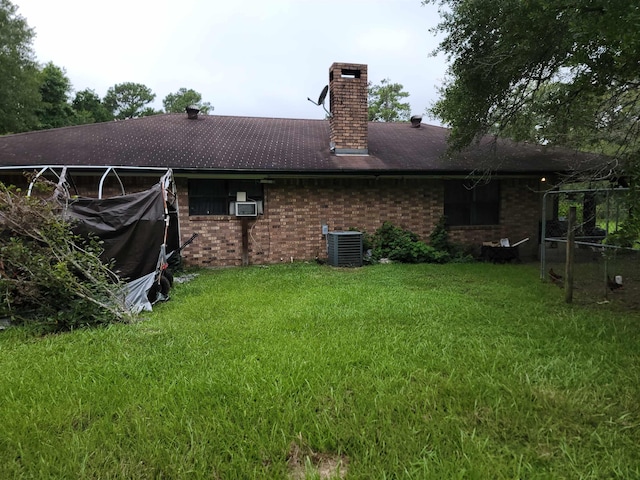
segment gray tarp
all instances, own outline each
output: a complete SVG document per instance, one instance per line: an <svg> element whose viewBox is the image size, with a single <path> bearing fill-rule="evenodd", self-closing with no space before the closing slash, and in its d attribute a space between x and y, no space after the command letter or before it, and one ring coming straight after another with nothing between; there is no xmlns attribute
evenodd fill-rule
<svg viewBox="0 0 640 480"><path fill-rule="evenodd" d="M155 277L155 271L144 276L130 282L126 286L126 297L125 304L127 309L133 313L136 314L142 311L152 311L152 306L147 297L147 293L154 281Z"/></svg>

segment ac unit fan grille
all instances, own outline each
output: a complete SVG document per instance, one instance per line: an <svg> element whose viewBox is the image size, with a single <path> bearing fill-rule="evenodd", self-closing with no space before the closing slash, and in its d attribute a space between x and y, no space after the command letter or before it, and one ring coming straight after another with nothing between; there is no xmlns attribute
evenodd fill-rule
<svg viewBox="0 0 640 480"><path fill-rule="evenodd" d="M333 266L342 267L357 267L362 266L363 249L362 242L362 233L350 231L348 232L330 232L328 235L328 263Z"/></svg>

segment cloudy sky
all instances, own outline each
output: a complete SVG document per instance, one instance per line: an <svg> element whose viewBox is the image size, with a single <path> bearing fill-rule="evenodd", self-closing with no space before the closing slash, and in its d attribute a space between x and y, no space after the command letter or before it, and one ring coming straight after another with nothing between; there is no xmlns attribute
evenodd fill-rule
<svg viewBox="0 0 640 480"><path fill-rule="evenodd" d="M437 97L437 91L445 75L446 63L443 58L429 56L439 40L428 30L438 22L437 7L422 6L420 0L134 0L12 0L35 33L34 49L39 63L51 62L65 69L76 91L90 88L103 97L109 87L118 83L133 82L145 84L156 94L154 108L162 108L162 98L182 87L196 90L215 107L214 114L223 115L297 118L324 118L323 110L307 101L307 96L315 100L328 80L328 68L335 61L368 64L369 80L376 84L385 78L404 85L413 114L423 114ZM425 115L424 123L436 123Z"/></svg>

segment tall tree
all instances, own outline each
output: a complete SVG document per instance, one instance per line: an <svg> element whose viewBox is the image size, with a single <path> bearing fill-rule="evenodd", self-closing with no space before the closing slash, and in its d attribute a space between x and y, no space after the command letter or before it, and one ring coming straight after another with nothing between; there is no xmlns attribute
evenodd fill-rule
<svg viewBox="0 0 640 480"><path fill-rule="evenodd" d="M516 139L581 148L606 153L629 170L640 172L640 69L640 8L636 2L553 0L426 0L422 2L439 4L442 21L434 30L445 35L437 51L446 54L450 60L449 77L441 91L441 98L430 111L452 128L451 142L454 148L463 148L486 133L502 134Z"/></svg>
<svg viewBox="0 0 640 480"><path fill-rule="evenodd" d="M373 85L369 84L368 101L368 113L369 121L386 122L408 121L411 113L410 104L402 101L402 99L409 97L409 93L403 90L403 85L398 83L393 83L388 79L382 79L379 85Z"/></svg>
<svg viewBox="0 0 640 480"><path fill-rule="evenodd" d="M43 129L62 127L75 124L75 113L69 101L72 86L64 70L50 62L43 67L40 73L40 93L42 102L37 111L39 123L38 128Z"/></svg>
<svg viewBox="0 0 640 480"><path fill-rule="evenodd" d="M640 8L637 2L602 0L577 1L573 0L424 0L423 3L439 3L442 19L435 31L445 35L437 50L448 55L450 61L449 78L431 112L452 128L451 145L455 149L465 148L487 132L545 144L561 145L605 154L608 159L589 179L624 175L630 186L629 200L635 211L640 211L640 60ZM640 231L640 215L630 215L625 227L634 239Z"/></svg>
<svg viewBox="0 0 640 480"><path fill-rule="evenodd" d="M34 33L24 18L17 13L17 7L8 0L0 0L0 134L26 131L32 129L37 123L35 111L40 100L38 88L39 87L38 68L32 48Z"/></svg>
<svg viewBox="0 0 640 480"><path fill-rule="evenodd" d="M168 113L181 113L185 112L186 107L190 105L197 105L199 108L201 113L206 114L213 110L213 106L208 102L202 102L202 95L198 92L192 89L180 88L177 92L168 94L163 100L164 109Z"/></svg>
<svg viewBox="0 0 640 480"><path fill-rule="evenodd" d="M125 82L109 88L104 98L103 103L113 114L116 119L124 119L144 116L156 113L154 110L146 106L154 100L156 96L148 87L142 84L130 82Z"/></svg>
<svg viewBox="0 0 640 480"><path fill-rule="evenodd" d="M110 121L114 118L110 111L104 105L99 97L93 89L86 89L76 93L72 106L76 113L78 123L83 124Z"/></svg>

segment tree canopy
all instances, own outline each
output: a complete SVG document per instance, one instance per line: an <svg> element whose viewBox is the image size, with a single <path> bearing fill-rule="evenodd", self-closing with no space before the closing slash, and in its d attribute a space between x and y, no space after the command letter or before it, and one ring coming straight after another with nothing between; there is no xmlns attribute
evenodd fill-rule
<svg viewBox="0 0 640 480"><path fill-rule="evenodd" d="M91 89L86 89L76 93L72 106L78 117L78 123L84 124L108 121L113 120L113 116L105 106L95 91Z"/></svg>
<svg viewBox="0 0 640 480"><path fill-rule="evenodd" d="M73 99L73 87L64 69L50 62L43 66L39 65L32 47L35 31L29 27L25 18L18 14L18 7L9 0L0 0L0 135L35 130L145 116L163 113L148 105L157 97L146 85L132 82L119 83L109 88L103 100L90 88L78 91ZM163 102L167 112L184 112L186 105L197 104L203 114L211 113L213 106L208 102L202 102L201 94L192 89L180 88L177 92L167 95Z"/></svg>
<svg viewBox="0 0 640 480"><path fill-rule="evenodd" d="M40 101L38 67L32 47L34 32L27 24L26 20L17 13L17 7L7 0L0 0L0 134L30 130L37 123L35 109Z"/></svg>
<svg viewBox="0 0 640 480"><path fill-rule="evenodd" d="M450 62L449 76L431 112L452 128L451 143L453 148L463 148L484 134L491 133L547 144L567 146L607 154L613 161L613 166L623 166L628 173L639 172L640 128L640 8L636 2L612 2L608 0L577 1L573 0L491 0L424 0L440 6L441 21L434 31L445 35L437 51L446 54Z"/></svg>
<svg viewBox="0 0 640 480"><path fill-rule="evenodd" d="M213 109L212 105L208 102L202 102L202 95L198 92L192 89L180 88L177 92L168 94L163 100L163 104L164 108L167 113L184 113L187 106L196 105L199 107L201 113L205 114L209 114Z"/></svg>
<svg viewBox="0 0 640 480"><path fill-rule="evenodd" d="M63 69L49 61L40 72L40 93L42 102L37 110L39 122L38 127L42 129L54 128L72 125L76 123L75 117L75 113L69 102L72 87L71 83Z"/></svg>
<svg viewBox="0 0 640 480"><path fill-rule="evenodd" d="M403 90L403 85L398 83L392 83L388 78L382 80L379 85L369 85L368 100L368 115L369 121L386 122L408 121L410 117L411 112L409 103L402 102L402 99L407 98L410 94Z"/></svg>
<svg viewBox="0 0 640 480"><path fill-rule="evenodd" d="M156 113L153 109L146 106L154 100L156 95L146 86L142 84L131 82L121 83L109 88L104 98L104 104L113 114L116 119L123 119L140 117Z"/></svg>

